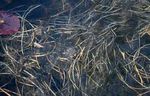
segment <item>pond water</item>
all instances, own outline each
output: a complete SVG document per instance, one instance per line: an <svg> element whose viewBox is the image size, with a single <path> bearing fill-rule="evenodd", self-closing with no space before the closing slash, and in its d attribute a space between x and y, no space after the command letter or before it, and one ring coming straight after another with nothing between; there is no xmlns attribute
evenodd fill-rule
<svg viewBox="0 0 150 96"><path fill-rule="evenodd" d="M42 93L43 89L48 89L47 86L50 86L51 90L57 93L58 92L65 87L69 85L67 92L73 91L72 96L82 96L83 92L76 91L76 86L70 87L73 84L77 84L82 89L86 92L92 94L88 96L93 96L93 92L102 88L103 87L96 88L95 85L101 84L99 86L104 86L104 90L102 89L102 96L121 96L125 95L123 89L121 81L118 82L118 79L116 75L111 77L106 76L103 74L103 70L105 71L102 66L107 60L105 56L103 57L102 47L107 47L102 43L107 43L107 36L111 39L114 44L111 50L116 48L115 52L122 52L126 54L134 55L140 47L150 42L147 38L150 38L149 35L141 37L135 36L135 40L128 42L126 40L133 38L137 31L140 23L145 21L143 19L139 22L139 17L136 15L131 16L130 12L126 13L127 10L131 8L132 3L128 5L130 0L126 3L124 1L119 4L121 5L109 9L113 0L4 0L0 0L0 10L8 11L8 12L22 16L23 16L32 23L36 25L37 21L42 21L42 24L37 24L41 32L38 32L41 34L34 34L33 36L37 45L40 44L43 46L40 48L32 46L28 46L22 55L17 45L18 43L20 46L20 39L17 41L11 41L10 45L15 45L13 49L18 49L19 51L15 59L19 61L18 65L22 64L21 69L13 69L18 72L17 76L22 79L21 76L24 77L23 80L27 78L33 80L33 84L34 88L30 93L35 92L35 89L39 89L38 91L41 95L38 96L50 96L48 91L46 94L46 90ZM5 75L0 75L0 85L16 93L16 77L10 73ZM2 62L6 58L3 58L4 51L1 45L0 48L0 72L4 72L7 70ZM140 51L140 57L144 55L150 57L150 51L149 53L150 45L143 47ZM24 39L25 43L31 43L32 36L25 33ZM150 70L148 64L140 59L136 62L142 64L139 66L148 66L146 70ZM113 65L110 66L115 66L122 57L118 55L116 58L115 64L110 61ZM111 79L106 86L100 83L103 81L106 83L105 78ZM18 86L28 92L29 91L24 85L19 82L20 86ZM70 31L63 34L65 28ZM49 32L47 26L50 26L51 30L54 30ZM116 5L120 0L114 0ZM76 31L71 31L76 28L80 29ZM12 67L16 67L15 63L10 66ZM97 78L98 82L94 80L94 76ZM115 39L114 42L111 38L111 35ZM47 53L40 57L39 53L43 55L43 53ZM112 14L115 10L117 15ZM107 52L103 52L108 55L111 53ZM92 85L94 89L89 90ZM79 47L76 43L80 42ZM121 15L117 13L118 12L122 12ZM36 59L39 62L32 61ZM60 91L60 95L57 96L63 96ZM95 9L91 8L96 5ZM97 3L95 3L101 1L101 4ZM112 68L112 72L116 68ZM116 8L121 8L119 9L116 11ZM102 74L98 75L100 71ZM105 17L103 19L99 17ZM85 30L79 30L83 28ZM97 52L95 57L95 51ZM93 84L87 84L90 82ZM24 91L23 94L27 94ZM135 94L132 91L131 94ZM0 96L4 95L0 93ZM119 93L124 95L118 95ZM123 6L120 4L124 3ZM111 71L110 69L110 74L112 74ZM98 23L96 26L96 21ZM99 91L96 92L99 94ZM133 96L128 94L126 95ZM92 11L88 10L92 9ZM102 60L98 60L102 58ZM8 83L5 85L3 84Z"/></svg>

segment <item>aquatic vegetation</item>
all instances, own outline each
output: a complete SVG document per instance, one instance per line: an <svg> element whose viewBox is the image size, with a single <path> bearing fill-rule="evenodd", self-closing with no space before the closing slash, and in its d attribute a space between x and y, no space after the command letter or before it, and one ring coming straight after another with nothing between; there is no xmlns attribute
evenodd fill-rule
<svg viewBox="0 0 150 96"><path fill-rule="evenodd" d="M61 2L54 1L52 6L47 4L47 15L44 19L39 18L33 19L35 15L29 15L40 10L39 5L33 5L25 10L20 10L18 14L23 12L20 16L21 24L19 33L9 36L4 40L9 39L9 42L1 42L3 48L5 53L3 55L6 59L2 62L0 62L0 74L10 74L14 83L18 90L12 90L13 92L7 91L4 86L0 90L5 94L25 96L137 96L135 95L144 96L149 96L150 92L149 84L150 80L150 52L149 17L149 6L150 2L147 0L60 0ZM52 10L57 10L57 11L50 14ZM0 22L2 24L4 23L3 18Z"/></svg>

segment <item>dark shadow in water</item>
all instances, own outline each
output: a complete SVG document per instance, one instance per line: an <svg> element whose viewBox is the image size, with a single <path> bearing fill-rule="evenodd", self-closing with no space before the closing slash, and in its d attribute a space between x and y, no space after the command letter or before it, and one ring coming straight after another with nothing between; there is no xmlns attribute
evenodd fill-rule
<svg viewBox="0 0 150 96"><path fill-rule="evenodd" d="M12 75L8 74L4 74L6 75L0 75L0 86L3 90L4 89L11 91L9 92L8 93L12 95L12 92L17 92L16 80L15 79ZM7 95L2 92L0 92L0 96L5 96Z"/></svg>

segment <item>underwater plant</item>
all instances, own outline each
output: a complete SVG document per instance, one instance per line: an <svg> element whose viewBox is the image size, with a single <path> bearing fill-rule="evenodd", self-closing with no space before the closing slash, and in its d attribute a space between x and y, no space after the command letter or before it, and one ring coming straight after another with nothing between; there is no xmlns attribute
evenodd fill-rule
<svg viewBox="0 0 150 96"><path fill-rule="evenodd" d="M20 21L18 17L14 15L4 11L0 11L0 35L10 35L15 33L18 32L20 25Z"/></svg>

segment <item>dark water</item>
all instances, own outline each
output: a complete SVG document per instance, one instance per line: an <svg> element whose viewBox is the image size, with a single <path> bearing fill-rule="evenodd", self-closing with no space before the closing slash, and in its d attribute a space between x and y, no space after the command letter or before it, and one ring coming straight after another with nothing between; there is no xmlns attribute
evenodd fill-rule
<svg viewBox="0 0 150 96"><path fill-rule="evenodd" d="M20 13L18 14L22 15L27 11L28 11L36 6L40 6L36 8L30 13L28 15L26 18L31 19L39 19L47 17L50 13L51 15L56 13L58 11L58 7L57 6L59 1L60 3L60 0L1 0L0 3L0 7L1 5L0 9L3 10L12 12L16 13Z"/></svg>
<svg viewBox="0 0 150 96"><path fill-rule="evenodd" d="M7 74L3 75L0 75L0 86L2 89L6 89L12 91L13 92L17 92L17 88L16 81L13 75ZM0 92L0 96L5 96L7 95L2 92ZM9 94L13 95L10 91L10 94L8 91Z"/></svg>
<svg viewBox="0 0 150 96"><path fill-rule="evenodd" d="M43 18L47 18L51 16L55 15L60 12L66 11L67 14L69 14L69 10L72 9L73 11L72 10L72 14L76 14L81 13L85 11L92 6L92 2L89 0L83 0L82 4L81 5L80 4L82 0L0 0L0 10L11 11L9 12L14 12L18 13L22 15L26 12L28 8L32 8L38 5L40 6L31 11L33 12L28 14L27 18L29 19L33 19L35 20ZM78 6L77 8L75 9L73 9L76 6ZM80 5L81 6L79 6L77 5ZM65 2L62 2L63 1Z"/></svg>

